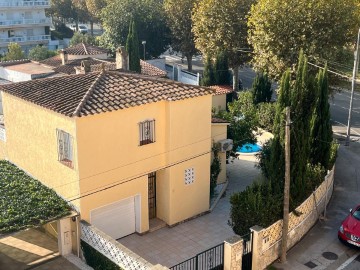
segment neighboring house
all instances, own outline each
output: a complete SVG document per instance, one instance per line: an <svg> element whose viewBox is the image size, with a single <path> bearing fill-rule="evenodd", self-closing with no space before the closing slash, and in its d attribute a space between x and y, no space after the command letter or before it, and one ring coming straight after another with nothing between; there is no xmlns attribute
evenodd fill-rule
<svg viewBox="0 0 360 270"><path fill-rule="evenodd" d="M215 85L209 87L214 90L212 105L213 112L216 113L223 110L226 110L228 102L232 101L232 97L234 92L232 86L228 85Z"/></svg>
<svg viewBox="0 0 360 270"><path fill-rule="evenodd" d="M0 79L6 80L10 82L19 82L48 77L61 76L72 74L76 74L76 69L80 67L82 62L85 61L90 65L90 71L113 70L117 70L116 59L106 59L107 55L107 51L102 48L81 43L79 44L61 51L59 55L49 58L39 62L33 61L27 59L6 61L0 62ZM155 77L166 77L166 72L147 62L140 60L142 74Z"/></svg>
<svg viewBox="0 0 360 270"><path fill-rule="evenodd" d="M3 54L7 53L7 47L10 42L14 42L20 44L26 53L33 47L40 44L48 45L50 38L50 30L51 20L45 14L45 9L50 7L50 0L2 0L0 4L0 53Z"/></svg>
<svg viewBox="0 0 360 270"><path fill-rule="evenodd" d="M150 219L159 218L170 226L207 211L209 207L209 185L212 136L211 113L212 93L210 89L173 82L169 80L116 71L88 72L83 68L80 74L52 78L40 79L0 86L4 113L4 125L0 130L0 156L12 162L71 202L81 212L81 218L93 224L116 239L135 232L143 233L149 230ZM122 55L123 71L127 68L125 54ZM217 136L225 136L222 131Z"/></svg>

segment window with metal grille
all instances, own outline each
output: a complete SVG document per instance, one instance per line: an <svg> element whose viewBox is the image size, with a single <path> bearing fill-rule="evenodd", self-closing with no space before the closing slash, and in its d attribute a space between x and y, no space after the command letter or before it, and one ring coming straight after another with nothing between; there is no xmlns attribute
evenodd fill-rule
<svg viewBox="0 0 360 270"><path fill-rule="evenodd" d="M72 136L68 133L62 130L57 129L58 152L58 160L63 164L71 168L75 167L74 166L73 161L73 140Z"/></svg>
<svg viewBox="0 0 360 270"><path fill-rule="evenodd" d="M155 120L145 120L147 121L140 122L139 125L140 144L140 146L152 143L156 142L155 141Z"/></svg>
<svg viewBox="0 0 360 270"><path fill-rule="evenodd" d="M194 168L187 168L189 169L185 169L184 179L185 181L185 185L189 185L193 183L194 183L195 179L195 172Z"/></svg>

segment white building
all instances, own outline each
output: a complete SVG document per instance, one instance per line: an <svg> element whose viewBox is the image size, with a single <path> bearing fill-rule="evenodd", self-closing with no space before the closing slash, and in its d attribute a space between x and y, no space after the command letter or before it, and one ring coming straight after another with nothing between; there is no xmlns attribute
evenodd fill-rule
<svg viewBox="0 0 360 270"><path fill-rule="evenodd" d="M50 40L50 28L51 22L50 18L47 18L45 14L45 9L50 7L50 0L0 0L0 53L5 54L7 51L7 47L10 42L15 42L21 45L26 54L29 50L29 49L39 44L43 44L47 46Z"/></svg>

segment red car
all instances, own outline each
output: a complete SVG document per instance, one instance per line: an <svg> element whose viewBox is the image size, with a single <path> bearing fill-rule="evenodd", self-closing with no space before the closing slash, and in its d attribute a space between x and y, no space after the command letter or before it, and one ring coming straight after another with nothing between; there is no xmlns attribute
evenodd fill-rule
<svg viewBox="0 0 360 270"><path fill-rule="evenodd" d="M338 237L340 240L348 243L355 246L360 247L360 205L359 205L354 209L350 209L350 213L347 217L342 223L342 224L339 229L338 233Z"/></svg>

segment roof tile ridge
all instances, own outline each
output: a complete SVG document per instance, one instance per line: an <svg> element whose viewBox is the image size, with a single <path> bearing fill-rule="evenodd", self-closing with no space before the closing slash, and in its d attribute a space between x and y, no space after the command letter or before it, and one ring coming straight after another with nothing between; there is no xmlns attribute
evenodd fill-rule
<svg viewBox="0 0 360 270"><path fill-rule="evenodd" d="M84 43L82 43L82 44L84 48L84 52L85 50L86 55L90 55L89 54L86 47Z"/></svg>
<svg viewBox="0 0 360 270"><path fill-rule="evenodd" d="M84 95L80 102L73 113L72 116L80 116L80 112L84 105L88 100L91 95L95 89L95 87L102 76L103 76L104 72L99 72L98 76L97 76L92 84Z"/></svg>

